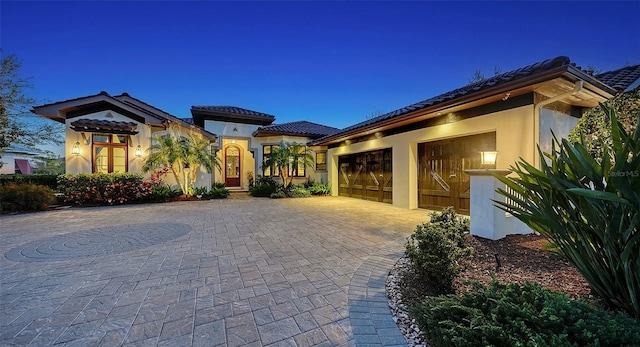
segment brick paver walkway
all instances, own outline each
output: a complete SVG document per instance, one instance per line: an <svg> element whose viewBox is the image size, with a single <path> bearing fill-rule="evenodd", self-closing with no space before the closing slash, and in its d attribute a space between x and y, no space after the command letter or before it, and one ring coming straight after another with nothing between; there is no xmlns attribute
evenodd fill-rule
<svg viewBox="0 0 640 347"><path fill-rule="evenodd" d="M389 205L338 197L303 199L236 198L221 200L72 209L0 217L0 345L35 346L316 346L385 346L405 344L389 313L384 292L387 271L401 254L404 240L418 224L428 219L426 211L397 209Z"/></svg>

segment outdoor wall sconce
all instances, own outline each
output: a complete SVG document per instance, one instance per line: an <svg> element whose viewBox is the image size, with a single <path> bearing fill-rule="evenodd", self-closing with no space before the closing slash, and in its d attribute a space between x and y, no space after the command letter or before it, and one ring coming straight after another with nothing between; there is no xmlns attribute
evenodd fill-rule
<svg viewBox="0 0 640 347"><path fill-rule="evenodd" d="M140 145L138 145L135 150L135 156L139 158L143 157L142 156L142 150Z"/></svg>
<svg viewBox="0 0 640 347"><path fill-rule="evenodd" d="M77 141L73 146L71 151L74 156L78 156L80 153L80 146L79 148L80 143Z"/></svg>
<svg viewBox="0 0 640 347"><path fill-rule="evenodd" d="M493 167L495 168L497 157L497 151L481 151L481 163L483 167Z"/></svg>

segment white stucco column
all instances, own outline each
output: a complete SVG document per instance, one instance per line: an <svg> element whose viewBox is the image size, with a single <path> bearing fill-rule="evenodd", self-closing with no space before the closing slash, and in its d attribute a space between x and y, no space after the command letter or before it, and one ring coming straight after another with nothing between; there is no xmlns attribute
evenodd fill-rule
<svg viewBox="0 0 640 347"><path fill-rule="evenodd" d="M481 169L477 170L464 170L470 177L470 231L472 235L494 240L500 239L511 233L508 229L510 224L506 220L506 215L504 211L497 208L492 200L503 200L504 198L495 191L499 188L504 188L504 184L495 178L492 174L497 174L505 176L512 172L509 170L498 170Z"/></svg>

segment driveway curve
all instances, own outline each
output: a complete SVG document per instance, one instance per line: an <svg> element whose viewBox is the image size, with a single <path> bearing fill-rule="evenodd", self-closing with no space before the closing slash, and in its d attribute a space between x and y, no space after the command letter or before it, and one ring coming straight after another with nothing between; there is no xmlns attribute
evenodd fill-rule
<svg viewBox="0 0 640 347"><path fill-rule="evenodd" d="M0 217L0 345L17 346L325 346L388 346L405 344L389 313L384 292L384 283L388 270L402 253L404 241L417 225L429 219L426 211L400 209L384 204L341 197L316 197L305 199L273 199L244 197L234 194L233 199L69 209Z"/></svg>

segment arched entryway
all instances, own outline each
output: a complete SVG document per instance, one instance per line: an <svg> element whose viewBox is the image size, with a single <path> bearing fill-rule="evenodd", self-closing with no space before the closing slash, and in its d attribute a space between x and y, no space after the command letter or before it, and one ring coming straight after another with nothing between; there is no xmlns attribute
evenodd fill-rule
<svg viewBox="0 0 640 347"><path fill-rule="evenodd" d="M225 182L227 187L237 187L241 186L240 181L241 183L241 159L240 155L241 151L239 147L235 146L230 146L225 149Z"/></svg>

